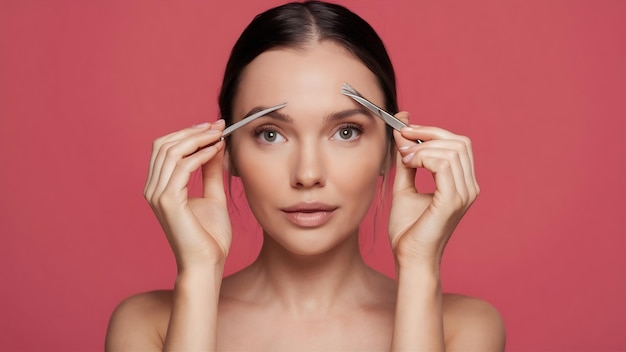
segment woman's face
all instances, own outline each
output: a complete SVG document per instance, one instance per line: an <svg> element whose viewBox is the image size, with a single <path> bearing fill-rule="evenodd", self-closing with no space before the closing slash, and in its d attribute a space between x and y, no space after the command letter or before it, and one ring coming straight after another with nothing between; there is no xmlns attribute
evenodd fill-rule
<svg viewBox="0 0 626 352"><path fill-rule="evenodd" d="M265 52L252 61L243 72L234 102L234 121L240 120L253 110L286 102L286 107L256 120L232 134L229 141L232 164L242 181L250 207L267 235L290 251L300 255L324 253L358 232L358 227L372 201L387 149L384 123L348 97L340 93L343 81L350 84L378 105L384 105L383 94L374 75L368 68L339 45L328 40L298 49L278 49Z"/></svg>

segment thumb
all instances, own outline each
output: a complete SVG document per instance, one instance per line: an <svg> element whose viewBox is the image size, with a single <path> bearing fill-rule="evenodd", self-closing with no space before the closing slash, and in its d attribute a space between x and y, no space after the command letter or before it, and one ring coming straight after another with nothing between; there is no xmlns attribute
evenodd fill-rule
<svg viewBox="0 0 626 352"><path fill-rule="evenodd" d="M393 193L395 194L401 191L408 189L412 189L416 192L415 184L416 168L407 167L402 160L403 157L399 151L396 154L396 170L393 187ZM394 137L398 140L399 138L403 138L398 131L394 131Z"/></svg>
<svg viewBox="0 0 626 352"><path fill-rule="evenodd" d="M393 193L412 188L415 192L415 184L416 168L407 167L402 160L403 157L399 150L396 154L396 172L394 182ZM399 131L394 130L393 133L398 148L402 148L404 146L409 146L414 143L404 138ZM410 116L408 112L402 112L396 113L395 117L407 124L409 123Z"/></svg>
<svg viewBox="0 0 626 352"><path fill-rule="evenodd" d="M218 149L218 150L215 156L205 164L202 167L203 189L203 197L226 201L223 180L223 171L224 145L225 141L220 141L213 146Z"/></svg>

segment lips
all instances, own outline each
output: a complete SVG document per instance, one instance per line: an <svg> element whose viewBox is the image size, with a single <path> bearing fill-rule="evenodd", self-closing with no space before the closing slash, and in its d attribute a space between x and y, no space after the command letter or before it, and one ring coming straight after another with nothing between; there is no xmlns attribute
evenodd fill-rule
<svg viewBox="0 0 626 352"><path fill-rule="evenodd" d="M311 228L322 226L331 219L335 211L339 207L321 203L316 202L312 203L301 203L285 208L281 209L288 220L298 227Z"/></svg>

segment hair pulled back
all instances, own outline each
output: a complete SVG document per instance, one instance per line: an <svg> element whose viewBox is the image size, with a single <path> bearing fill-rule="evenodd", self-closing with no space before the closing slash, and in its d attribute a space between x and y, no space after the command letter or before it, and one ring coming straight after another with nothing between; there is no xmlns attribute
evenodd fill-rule
<svg viewBox="0 0 626 352"><path fill-rule="evenodd" d="M225 119L227 125L232 123L233 100L236 94L241 74L245 67L259 55L268 50L276 48L297 48L316 41L331 40L344 47L367 66L377 78L384 95L386 110L394 112L398 111L394 69L382 41L371 26L363 19L343 6L317 1L307 1L302 3L293 2L270 9L256 16L243 32L233 47L226 67L218 102L221 117Z"/></svg>

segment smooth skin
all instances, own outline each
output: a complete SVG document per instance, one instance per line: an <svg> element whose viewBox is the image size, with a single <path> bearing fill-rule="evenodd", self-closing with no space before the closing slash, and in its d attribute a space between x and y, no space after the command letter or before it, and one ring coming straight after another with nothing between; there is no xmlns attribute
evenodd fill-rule
<svg viewBox="0 0 626 352"><path fill-rule="evenodd" d="M226 142L219 141L224 121L190 127L155 140L145 195L164 229L177 261L178 273L174 290L140 294L124 300L111 317L106 343L106 351L504 351L505 337L503 323L498 311L484 301L464 296L441 293L439 268L444 249L459 221L479 194L470 140L439 128L413 125L393 134L397 145L392 207L389 222L389 236L396 261L398 280L394 281L369 268L360 257L357 230L374 197L381 172L388 172L384 123L363 110L355 102L339 93L342 83L346 81L379 106L384 99L375 77L360 61L332 41L312 42L306 48L271 50L260 55L244 70L234 104L235 120L241 119L255 107L289 103L275 115L262 117L232 134ZM242 179L248 202L263 230L264 242L257 261L245 269L222 280L223 265L230 247L232 235L222 177L226 163ZM330 217L315 226L293 220L285 209L313 202L332 209ZM437 187L434 194L419 193L413 181L418 167L432 172ZM202 198L189 199L187 187L191 172L202 167L204 189ZM408 123L408 112L396 116Z"/></svg>

